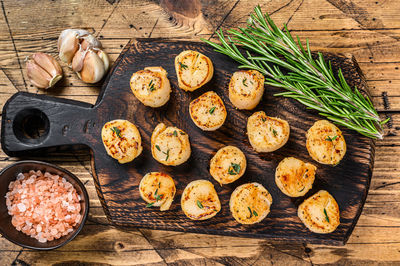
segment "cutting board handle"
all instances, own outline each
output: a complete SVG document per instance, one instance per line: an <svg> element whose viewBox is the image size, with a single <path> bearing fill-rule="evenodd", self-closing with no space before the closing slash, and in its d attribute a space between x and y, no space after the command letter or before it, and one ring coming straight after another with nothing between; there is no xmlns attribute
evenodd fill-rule
<svg viewBox="0 0 400 266"><path fill-rule="evenodd" d="M90 136L88 133L88 129L93 121L92 117L93 111L92 105L82 102L23 92L19 92L11 97L3 107L2 119L1 140L2 149L10 156L23 156L26 151L35 151L57 146L80 144L90 146Z"/></svg>

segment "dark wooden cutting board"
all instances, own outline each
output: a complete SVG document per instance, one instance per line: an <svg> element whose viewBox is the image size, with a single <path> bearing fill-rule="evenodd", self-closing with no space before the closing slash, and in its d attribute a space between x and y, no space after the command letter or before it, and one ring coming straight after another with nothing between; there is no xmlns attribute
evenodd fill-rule
<svg viewBox="0 0 400 266"><path fill-rule="evenodd" d="M217 53L204 43L160 40L133 40L126 46L106 79L96 104L92 106L86 103L26 93L17 93L6 104L3 109L1 142L3 150L10 155L17 156L26 155L28 151L48 152L49 147L78 144L88 145L92 151L92 168L99 197L110 221L117 225L213 234L254 237L270 239L339 245L347 241L358 219L366 198L371 178L374 158L374 141L342 127L347 144L347 153L340 165L333 167L319 164L311 159L305 147L305 133L313 123L322 118L316 112L309 110L294 100L272 96L281 89L267 86L262 101L253 111L241 111L234 109L228 98L228 85L230 77L238 65L227 57ZM238 185L254 181L263 184L273 196L273 205L267 218L255 225L240 225L230 215L229 206L230 194ZM102 143L100 132L104 123L114 119L126 119L137 125L141 134L144 149L142 155L130 163L122 165L107 155ZM250 147L246 134L246 119L255 111L263 110L270 116L275 116L288 120L291 130L289 141L283 148L271 153L258 154ZM341 225L331 234L315 234L306 229L297 216L297 207L306 198L321 189L329 191L338 202L341 213ZM191 158L181 166L169 167L158 163L151 157L150 140L153 129L160 122L176 126L189 133L192 149ZM130 89L129 82L132 73L142 69L147 66L161 66L167 70L172 88L171 99L165 106L155 109L144 106L135 98ZM279 190L274 181L275 168L281 160L288 156L293 156L318 166L314 187L304 198L289 198ZM198 179L207 179L214 183L223 208L214 218L203 221L192 221L185 217L180 206L181 193L188 183ZM214 76L208 84L192 93L184 92L178 88L174 64L174 57L186 48L196 50L210 57L214 65ZM213 90L222 97L228 112L227 121L218 131L205 132L196 127L191 120L188 111L189 102L208 90ZM170 174L175 180L177 187L176 197L169 211L161 212L155 208L146 208L145 203L139 196L138 186L142 176L151 171L160 171ZM245 175L235 182L221 187L209 174L209 161L218 149L226 145L236 145L246 154L248 165ZM354 60L342 56L326 55L332 61L334 68L341 67L350 84L364 90L366 85Z"/></svg>

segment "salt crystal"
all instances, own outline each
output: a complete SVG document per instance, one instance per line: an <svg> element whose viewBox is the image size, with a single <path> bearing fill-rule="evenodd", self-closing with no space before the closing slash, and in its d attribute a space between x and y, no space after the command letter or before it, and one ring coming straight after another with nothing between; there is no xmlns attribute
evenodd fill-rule
<svg viewBox="0 0 400 266"><path fill-rule="evenodd" d="M18 203L17 206L20 212L25 212L26 211L26 207L25 204L21 203Z"/></svg>
<svg viewBox="0 0 400 266"><path fill-rule="evenodd" d="M21 180L25 178L25 176L21 173L20 172L17 176L17 180Z"/></svg>

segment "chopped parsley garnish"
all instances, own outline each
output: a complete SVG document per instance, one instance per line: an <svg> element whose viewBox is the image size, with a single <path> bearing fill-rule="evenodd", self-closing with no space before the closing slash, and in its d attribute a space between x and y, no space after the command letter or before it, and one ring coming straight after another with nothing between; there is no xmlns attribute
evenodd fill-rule
<svg viewBox="0 0 400 266"><path fill-rule="evenodd" d="M324 207L324 212L326 221L329 223L330 223L329 216L328 217L327 212L325 208Z"/></svg>
<svg viewBox="0 0 400 266"><path fill-rule="evenodd" d="M297 192L302 192L305 188L304 186L302 189Z"/></svg>
<svg viewBox="0 0 400 266"><path fill-rule="evenodd" d="M201 209L203 209L204 208L202 204L198 199L197 202L196 202L198 207Z"/></svg>
<svg viewBox="0 0 400 266"><path fill-rule="evenodd" d="M213 107L209 110L210 115L211 114L213 114L216 108L215 106Z"/></svg>
<svg viewBox="0 0 400 266"><path fill-rule="evenodd" d="M182 131L180 131L181 136L182 135L186 135L186 133Z"/></svg>
<svg viewBox="0 0 400 266"><path fill-rule="evenodd" d="M189 67L181 62L179 62L180 68L182 69L186 69Z"/></svg>
<svg viewBox="0 0 400 266"><path fill-rule="evenodd" d="M154 202L150 203L145 206L148 208L153 206L154 204Z"/></svg>
<svg viewBox="0 0 400 266"><path fill-rule="evenodd" d="M111 130L113 132L120 138L122 138L120 129L117 127L112 127Z"/></svg>
<svg viewBox="0 0 400 266"><path fill-rule="evenodd" d="M231 163L230 167L228 169L228 173L231 175L235 175L239 174L241 168L239 164L233 163Z"/></svg>
<svg viewBox="0 0 400 266"><path fill-rule="evenodd" d="M178 131L174 130L173 134L176 138L177 136L177 132Z"/></svg>
<svg viewBox="0 0 400 266"><path fill-rule="evenodd" d="M156 145L154 146L158 149L157 150L161 151L160 147L158 146L160 145Z"/></svg>
<svg viewBox="0 0 400 266"><path fill-rule="evenodd" d="M274 129L272 129L272 131L275 137L276 135L277 137L277 131Z"/></svg>
<svg viewBox="0 0 400 266"><path fill-rule="evenodd" d="M266 118L262 117L261 118L264 123L266 120Z"/></svg>
<svg viewBox="0 0 400 266"><path fill-rule="evenodd" d="M253 212L254 216L256 216L257 218L258 214L254 209Z"/></svg>
<svg viewBox="0 0 400 266"><path fill-rule="evenodd" d="M246 87L247 87L246 80L247 82L247 78L244 78L242 81L243 85Z"/></svg>
<svg viewBox="0 0 400 266"><path fill-rule="evenodd" d="M331 142L335 140L335 139L339 137L336 135L332 137L328 136L326 139L327 141L331 141Z"/></svg>

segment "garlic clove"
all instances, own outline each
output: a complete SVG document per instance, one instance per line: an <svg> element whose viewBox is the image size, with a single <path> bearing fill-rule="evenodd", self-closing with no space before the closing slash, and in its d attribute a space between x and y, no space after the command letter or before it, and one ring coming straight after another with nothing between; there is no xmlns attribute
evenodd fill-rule
<svg viewBox="0 0 400 266"><path fill-rule="evenodd" d="M105 71L106 71L110 68L109 67L110 64L108 55L103 50L99 50L98 52L97 50L97 53L100 58L103 62Z"/></svg>
<svg viewBox="0 0 400 266"><path fill-rule="evenodd" d="M27 75L31 83L38 88L45 89L49 87L50 86L50 82L53 78L42 68L37 64L36 64L34 60L28 60L26 64Z"/></svg>
<svg viewBox="0 0 400 266"><path fill-rule="evenodd" d="M70 64L72 60L74 55L78 49L79 48L78 44L79 44L78 34L75 30L69 29L62 31L61 33L58 40L58 44L59 56L62 61L66 63Z"/></svg>
<svg viewBox="0 0 400 266"><path fill-rule="evenodd" d="M83 67L84 61L86 54L89 51L86 49L82 49L82 46L80 46L80 48L75 54L72 61L72 65L71 66L73 71L77 72L81 71Z"/></svg>
<svg viewBox="0 0 400 266"><path fill-rule="evenodd" d="M84 61L82 71L78 72L78 76L82 79L81 80L87 83L95 83L101 80L101 79L104 75L106 70L105 69L103 61L97 54L97 53L91 50L89 50L86 55Z"/></svg>
<svg viewBox="0 0 400 266"><path fill-rule="evenodd" d="M62 78L62 70L58 62L50 55L40 52L39 52L32 55L32 59L41 67L48 73L53 77L56 76L61 76Z"/></svg>
<svg viewBox="0 0 400 266"><path fill-rule="evenodd" d="M97 38L90 34L81 38L83 38L83 39L81 43L82 47L84 50L88 48L88 47L93 48L97 48L101 49L102 47L101 43Z"/></svg>

